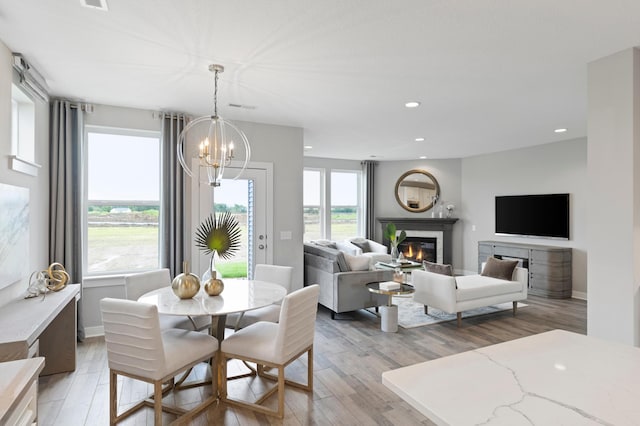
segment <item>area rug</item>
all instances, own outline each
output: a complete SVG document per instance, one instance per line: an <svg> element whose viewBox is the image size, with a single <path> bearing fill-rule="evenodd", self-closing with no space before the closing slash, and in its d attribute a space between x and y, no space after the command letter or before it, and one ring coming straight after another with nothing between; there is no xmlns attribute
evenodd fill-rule
<svg viewBox="0 0 640 426"><path fill-rule="evenodd" d="M404 328L413 328L421 326L434 324L447 321L456 320L456 314L450 314L431 307L429 309L429 315L424 315L424 305L414 302L412 296L393 296L393 303L398 305L399 318L398 325ZM512 302L506 303L464 311L461 318L466 318L481 315L512 309ZM526 304L519 302L518 308L529 306Z"/></svg>

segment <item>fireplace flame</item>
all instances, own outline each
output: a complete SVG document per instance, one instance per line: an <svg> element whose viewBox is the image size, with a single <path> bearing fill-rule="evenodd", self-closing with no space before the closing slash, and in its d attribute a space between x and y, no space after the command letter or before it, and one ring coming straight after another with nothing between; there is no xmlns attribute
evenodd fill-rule
<svg viewBox="0 0 640 426"><path fill-rule="evenodd" d="M404 257L408 259L420 262L423 260L424 256L422 248L414 249L414 244L410 243L411 244L407 244L406 248L403 252Z"/></svg>
<svg viewBox="0 0 640 426"><path fill-rule="evenodd" d="M418 262L422 262L424 260L434 261L437 259L436 246L436 238L428 238L426 243L411 241L406 241L401 244L399 248L406 259Z"/></svg>

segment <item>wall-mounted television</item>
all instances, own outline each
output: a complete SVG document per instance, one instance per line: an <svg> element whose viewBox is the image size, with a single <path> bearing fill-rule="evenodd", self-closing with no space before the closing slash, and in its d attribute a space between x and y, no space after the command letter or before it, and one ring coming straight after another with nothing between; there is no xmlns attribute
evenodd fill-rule
<svg viewBox="0 0 640 426"><path fill-rule="evenodd" d="M495 233L499 235L512 235L564 239L569 239L570 212L569 193L565 194L514 195L495 197Z"/></svg>

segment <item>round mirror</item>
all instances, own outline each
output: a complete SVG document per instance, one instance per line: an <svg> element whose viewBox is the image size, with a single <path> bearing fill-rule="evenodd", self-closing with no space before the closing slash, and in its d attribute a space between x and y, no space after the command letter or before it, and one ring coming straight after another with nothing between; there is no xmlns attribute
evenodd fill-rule
<svg viewBox="0 0 640 426"><path fill-rule="evenodd" d="M402 174L395 185L395 196L397 201L405 210L418 213L426 211L434 205L440 195L440 190L438 182L433 175L423 170L415 169Z"/></svg>

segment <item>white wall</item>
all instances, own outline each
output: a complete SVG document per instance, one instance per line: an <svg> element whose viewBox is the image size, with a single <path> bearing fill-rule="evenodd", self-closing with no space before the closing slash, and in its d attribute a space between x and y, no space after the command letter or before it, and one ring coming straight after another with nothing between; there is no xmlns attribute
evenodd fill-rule
<svg viewBox="0 0 640 426"><path fill-rule="evenodd" d="M587 286L587 211L588 200L598 200L598 195L589 189L587 182L587 138L566 141L462 159L462 202L459 214L464 220L458 229L462 229L464 245L463 262L464 269L473 271L477 270L477 243L481 240L493 240L566 247L572 247L572 272L574 297L586 298ZM496 236L494 218L495 195L543 194L545 193L570 193L570 241L549 239Z"/></svg>
<svg viewBox="0 0 640 426"><path fill-rule="evenodd" d="M590 63L588 67L588 186L598 197L591 198L587 205L589 212L588 224L589 262L588 266L589 284L589 295L587 332L591 335L640 346L640 110L640 51L634 47Z"/></svg>
<svg viewBox="0 0 640 426"><path fill-rule="evenodd" d="M121 107L105 105L95 104L93 113L85 113L84 118L85 125L99 126L153 131L161 132L161 121L158 114L148 110Z"/></svg>
<svg viewBox="0 0 640 426"><path fill-rule="evenodd" d="M48 266L49 200L49 111L48 104L38 99L34 99L36 111L35 124L35 162L42 165L36 177L17 172L10 169L8 156L11 155L11 96L12 70L12 52L0 41L0 183L29 188L30 196L29 204L30 226L29 233L30 237L28 267L29 271L43 270ZM28 274L15 284L0 290L0 306L10 302L14 298L23 296L28 286Z"/></svg>
<svg viewBox="0 0 640 426"><path fill-rule="evenodd" d="M302 198L303 184L303 128L234 121L237 126L245 133L251 145L252 161L263 162L269 162L273 164L274 198L273 235L268 237L273 247L273 264L295 267L294 268L292 289L298 289L303 287L303 202ZM290 240L280 240L281 233L290 231L292 236Z"/></svg>

